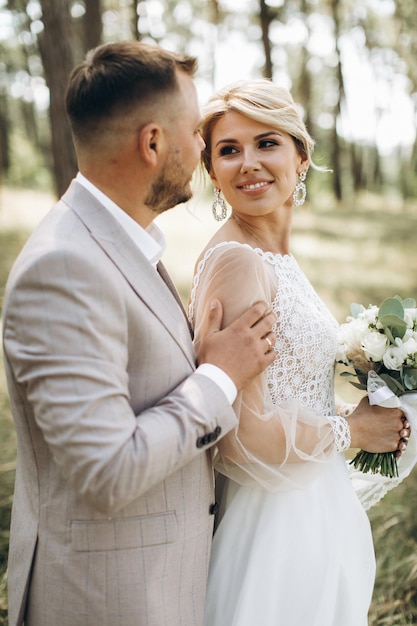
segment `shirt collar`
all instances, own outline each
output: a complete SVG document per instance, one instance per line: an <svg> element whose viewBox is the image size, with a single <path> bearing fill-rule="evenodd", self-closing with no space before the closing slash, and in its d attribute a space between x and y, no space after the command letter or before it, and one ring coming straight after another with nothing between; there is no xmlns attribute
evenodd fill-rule
<svg viewBox="0 0 417 626"><path fill-rule="evenodd" d="M75 179L90 192L117 221L120 225L128 234L145 257L156 267L166 249L166 240L162 231L152 222L146 230L142 227L122 209L82 174L79 171Z"/></svg>

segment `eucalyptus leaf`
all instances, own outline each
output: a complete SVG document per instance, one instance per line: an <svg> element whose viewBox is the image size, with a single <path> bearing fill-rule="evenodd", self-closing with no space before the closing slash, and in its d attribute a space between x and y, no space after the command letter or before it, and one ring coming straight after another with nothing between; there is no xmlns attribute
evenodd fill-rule
<svg viewBox="0 0 417 626"><path fill-rule="evenodd" d="M412 298L407 298L401 301L404 308L416 308L416 300Z"/></svg>
<svg viewBox="0 0 417 626"><path fill-rule="evenodd" d="M357 382L349 381L351 385L358 389L362 390L366 390L367 388L368 387L364 384L359 383Z"/></svg>
<svg viewBox="0 0 417 626"><path fill-rule="evenodd" d="M351 310L352 317L357 318L358 316L364 309L363 305L362 305L358 303L352 303L350 307L350 312Z"/></svg>
<svg viewBox="0 0 417 626"><path fill-rule="evenodd" d="M406 332L407 326L404 320L404 308L401 300L398 296L385 299L379 308L378 316L378 320L385 330L391 341L393 342L396 337L402 338Z"/></svg>
<svg viewBox="0 0 417 626"><path fill-rule="evenodd" d="M385 299L382 303L379 308L379 312L378 316L380 320L383 316L397 316L403 320L404 318L404 308L398 296Z"/></svg>
<svg viewBox="0 0 417 626"><path fill-rule="evenodd" d="M404 387L398 380L391 376L387 374L381 372L380 376L395 395L399 395L405 391Z"/></svg>
<svg viewBox="0 0 417 626"><path fill-rule="evenodd" d="M395 342L395 338L390 329L391 328L385 327L384 328L384 333L388 338L390 342L390 343L394 344Z"/></svg>
<svg viewBox="0 0 417 626"><path fill-rule="evenodd" d="M417 369L415 368L404 368L403 379L405 388L408 390L416 390L417 388Z"/></svg>
<svg viewBox="0 0 417 626"><path fill-rule="evenodd" d="M394 314L381 316L379 313L378 318L385 331L389 330L394 339L396 337L402 338L407 330L407 326L405 320Z"/></svg>

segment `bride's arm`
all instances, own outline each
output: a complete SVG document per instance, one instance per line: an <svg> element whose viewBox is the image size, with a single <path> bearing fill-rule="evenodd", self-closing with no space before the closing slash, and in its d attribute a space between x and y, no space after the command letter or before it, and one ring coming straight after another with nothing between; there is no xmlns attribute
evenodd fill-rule
<svg viewBox="0 0 417 626"><path fill-rule="evenodd" d="M216 469L242 483L258 482L268 489L284 489L309 482L324 463L336 453L334 435L328 419L302 407L297 400L289 400L278 406L273 406L269 396L265 372L239 394L234 406L239 418L239 426L219 442L215 460ZM257 300L273 301L276 291L277 279L271 266L271 273L254 251L243 247L232 246L216 250L207 261L198 279L198 286L195 291L194 312L195 340L197 350L200 333L199 325L205 309L214 296L222 301L224 309L224 325L229 324L249 306ZM279 322L276 329L279 334Z"/></svg>

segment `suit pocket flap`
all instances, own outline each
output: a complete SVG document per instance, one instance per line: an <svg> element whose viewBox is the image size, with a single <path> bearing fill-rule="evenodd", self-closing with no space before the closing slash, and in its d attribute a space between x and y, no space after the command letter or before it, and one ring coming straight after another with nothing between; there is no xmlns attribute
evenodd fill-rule
<svg viewBox="0 0 417 626"><path fill-rule="evenodd" d="M174 542L177 534L177 520L174 512L123 519L96 521L73 521L71 524L72 546L75 551L106 551L136 548Z"/></svg>

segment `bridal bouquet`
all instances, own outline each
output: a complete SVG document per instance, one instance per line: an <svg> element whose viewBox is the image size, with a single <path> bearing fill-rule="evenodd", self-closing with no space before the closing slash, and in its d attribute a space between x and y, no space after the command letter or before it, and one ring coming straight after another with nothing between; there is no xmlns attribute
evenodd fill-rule
<svg viewBox="0 0 417 626"><path fill-rule="evenodd" d="M351 316L346 318L346 323L341 325L337 357L337 362L352 366L359 382L351 382L356 388L369 390L369 384L375 395L387 401L371 401L371 392L369 395L371 403L387 406L400 406L398 398L394 398L397 404L389 401L389 397L402 396L417 391L417 316L416 301L410 298L403 300L398 296L388 298L379 306L370 305L366 308L358 304L351 304ZM363 472L379 473L392 478L398 476L397 460L394 452L374 454L361 450L350 463ZM353 376L355 375L344 371L341 376Z"/></svg>

